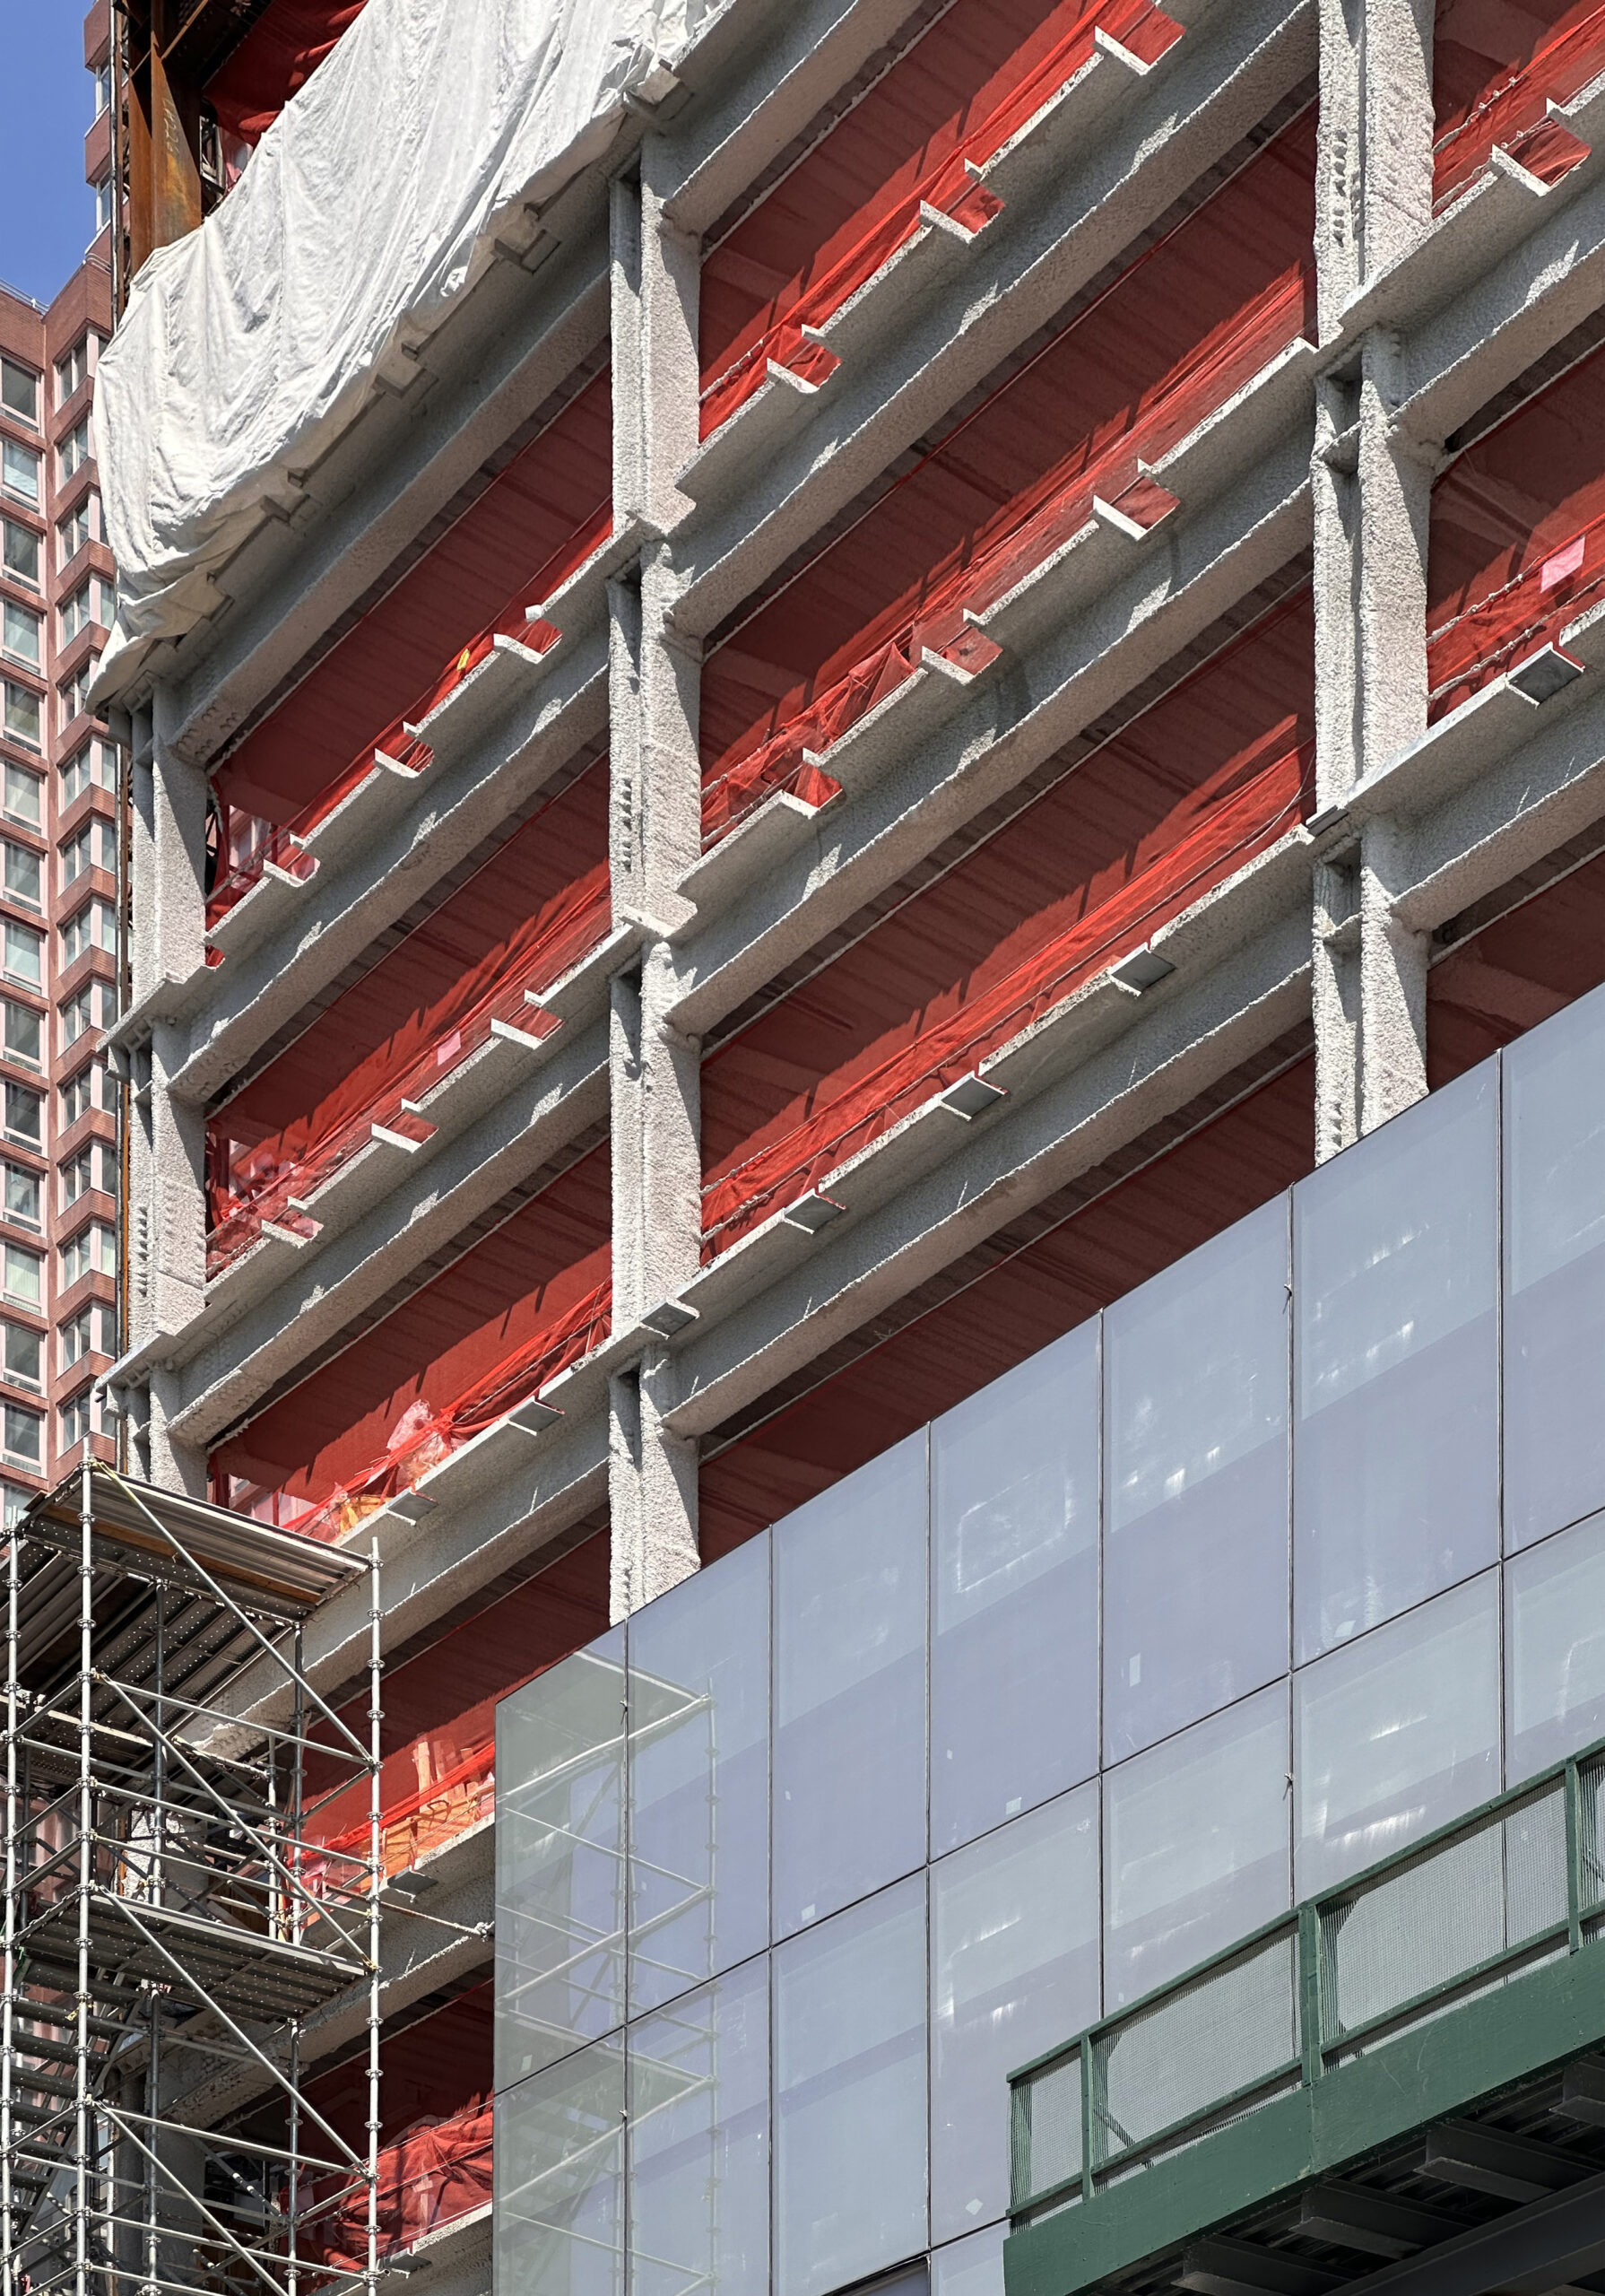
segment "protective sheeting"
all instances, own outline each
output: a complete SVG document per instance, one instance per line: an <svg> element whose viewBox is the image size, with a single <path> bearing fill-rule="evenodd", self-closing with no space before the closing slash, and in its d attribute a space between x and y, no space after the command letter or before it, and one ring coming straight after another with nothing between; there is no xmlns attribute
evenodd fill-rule
<svg viewBox="0 0 1605 2296"><path fill-rule="evenodd" d="M371 768L376 745L408 763L403 721L417 722L490 648L491 631L503 621L522 643L539 642L524 615L604 541L611 527L612 433L611 378L605 369L529 442L230 754L215 777L223 801L273 823L309 827L306 808L327 809Z"/></svg>
<svg viewBox="0 0 1605 2296"><path fill-rule="evenodd" d="M766 381L771 361L817 385L840 362L803 331L822 326L921 227L923 205L974 231L985 226L1003 203L973 177L1091 57L1097 30L1151 64L1179 37L1179 26L1145 0L956 0L706 257L701 288L702 436L711 433Z"/></svg>
<svg viewBox="0 0 1605 2296"><path fill-rule="evenodd" d="M702 1078L704 1257L715 1257L765 1216L826 1181L832 1170L978 1063L1281 835L1302 816L1313 792L1314 666L1312 609L1307 588L1280 606L1064 776L992 837L768 1010L706 1062Z"/></svg>
<svg viewBox="0 0 1605 2296"><path fill-rule="evenodd" d="M1592 355L1468 448L1436 482L1432 497L1428 566L1427 653L1430 718L1436 720L1521 660L1550 642L1605 587L1605 350Z"/></svg>
<svg viewBox="0 0 1605 2296"><path fill-rule="evenodd" d="M1314 1062L1306 1060L1180 1143L1151 1164L1072 1214L701 1465L698 1540L703 1561L710 1561L812 1497L1227 1227L1314 1169Z"/></svg>
<svg viewBox="0 0 1605 2296"><path fill-rule="evenodd" d="M529 1002L604 939L612 921L608 856L608 769L603 758L538 809L455 893L337 999L208 1124L208 1277L216 1275L258 1238L264 1220L311 1236L316 1220L295 1208L371 1143L375 1125L421 1143L435 1127L410 1108L484 1048L496 1021L538 1038L559 1024Z"/></svg>
<svg viewBox="0 0 1605 2296"><path fill-rule="evenodd" d="M294 93L299 91L361 13L366 0L269 0L269 4L206 85L204 94L226 137L254 147Z"/></svg>
<svg viewBox="0 0 1605 2296"><path fill-rule="evenodd" d="M244 178L199 230L152 256L133 283L127 310L97 373L96 418L108 538L118 563L118 621L102 667L107 679L134 646L180 634L218 604L211 579L255 527L285 471L315 465L374 393L378 365L401 339L425 339L493 259L493 240L520 203L548 201L613 141L629 92L681 59L702 30L735 0L373 0L261 139Z"/></svg>
<svg viewBox="0 0 1605 2296"><path fill-rule="evenodd" d="M315 1537L334 1541L600 1343L608 1331L611 1300L610 1149L605 1143L574 1165L213 1455L213 1477L227 1505Z"/></svg>
<svg viewBox="0 0 1605 2296"><path fill-rule="evenodd" d="M1605 935L1600 925L1605 911L1605 855L1588 861L1477 933L1433 966L1427 980L1427 1074L1434 1091L1605 981Z"/></svg>
<svg viewBox="0 0 1605 2296"><path fill-rule="evenodd" d="M703 842L709 847L778 787L820 802L837 787L803 752L819 753L914 671L924 649L979 669L996 650L966 619L1006 594L1091 519L1094 495L1114 501L1140 525L1150 525L1170 501L1139 469L1177 442L1314 325L1314 110L1306 111L1152 248L710 656L702 677Z"/></svg>
<svg viewBox="0 0 1605 2296"><path fill-rule="evenodd" d="M1586 146L1547 117L1547 104L1569 102L1605 70L1605 8L1596 0L1438 0L1433 58L1435 109L1434 191L1436 207L1444 207L1478 177L1498 145L1541 180L1553 183L1586 154Z"/></svg>

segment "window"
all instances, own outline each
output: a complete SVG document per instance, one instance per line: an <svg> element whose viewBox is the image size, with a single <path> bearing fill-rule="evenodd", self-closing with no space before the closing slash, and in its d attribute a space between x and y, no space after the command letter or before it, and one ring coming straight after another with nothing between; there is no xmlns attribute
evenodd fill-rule
<svg viewBox="0 0 1605 2296"><path fill-rule="evenodd" d="M94 186L96 221L95 228L97 235L108 229L111 223L113 213L113 197L112 177L108 174L96 182Z"/></svg>
<svg viewBox="0 0 1605 2296"><path fill-rule="evenodd" d="M37 667L40 660L40 617L28 608L8 599L4 601L0 626L0 648L13 658Z"/></svg>
<svg viewBox="0 0 1605 2296"><path fill-rule="evenodd" d="M39 417L39 377L34 372L7 358L0 358L0 404L7 413L37 428Z"/></svg>
<svg viewBox="0 0 1605 2296"><path fill-rule="evenodd" d="M21 1519L34 1494L28 1489L6 1483L0 1483L0 1526L6 1531L13 1529Z"/></svg>
<svg viewBox="0 0 1605 2296"><path fill-rule="evenodd" d="M39 852L9 839L0 840L0 867L6 898L38 909L42 901L42 858Z"/></svg>
<svg viewBox="0 0 1605 2296"><path fill-rule="evenodd" d="M96 736L79 749L61 767L63 807L71 806L89 787L99 787L115 796L118 783L118 754L115 744Z"/></svg>
<svg viewBox="0 0 1605 2296"><path fill-rule="evenodd" d="M110 903L100 900L91 900L59 927L63 966L69 966L92 947L115 955L117 942L117 914Z"/></svg>
<svg viewBox="0 0 1605 2296"><path fill-rule="evenodd" d="M61 1167L62 1202L64 1209L69 1209L86 1192L94 1189L112 1193L115 1186L112 1149L106 1142L91 1141Z"/></svg>
<svg viewBox="0 0 1605 2296"><path fill-rule="evenodd" d="M90 424L87 413L59 441L57 450L59 477L64 483L74 476L91 458Z"/></svg>
<svg viewBox="0 0 1605 2296"><path fill-rule="evenodd" d="M36 532L16 521L7 518L0 520L0 565L10 578L37 588L40 579L40 538Z"/></svg>
<svg viewBox="0 0 1605 2296"><path fill-rule="evenodd" d="M39 1389L42 1384L42 1350L41 1335L34 1329L9 1322L0 1322L0 1375L12 1383Z"/></svg>
<svg viewBox="0 0 1605 2296"><path fill-rule="evenodd" d="M116 991L113 984L103 980L91 980L60 1008L61 1048L65 1052L91 1029L111 1027L117 1017Z"/></svg>
<svg viewBox="0 0 1605 2296"><path fill-rule="evenodd" d="M56 365L57 405L64 405L89 376L89 341L86 334Z"/></svg>
<svg viewBox="0 0 1605 2296"><path fill-rule="evenodd" d="M98 68L93 74L94 99L94 116L97 120L109 109L111 99L111 70L108 63Z"/></svg>
<svg viewBox="0 0 1605 2296"><path fill-rule="evenodd" d="M4 1166L4 1199L5 1218L21 1224L39 1229L42 1220L42 1182L40 1174L28 1168L7 1161Z"/></svg>
<svg viewBox="0 0 1605 2296"><path fill-rule="evenodd" d="M117 865L116 831L113 822L98 816L85 823L60 848L62 889L67 889L91 866L97 866L115 874Z"/></svg>
<svg viewBox="0 0 1605 2296"><path fill-rule="evenodd" d="M3 927L4 969L7 977L35 987L42 986L42 935L26 925L10 918L4 918Z"/></svg>
<svg viewBox="0 0 1605 2296"><path fill-rule="evenodd" d="M68 516L57 522L58 563L65 568L91 540L103 539L99 514L100 497L92 489Z"/></svg>
<svg viewBox="0 0 1605 2296"><path fill-rule="evenodd" d="M22 1464L38 1468L41 1463L41 1415L20 1406L7 1404L4 1409L4 1449L7 1456Z"/></svg>
<svg viewBox="0 0 1605 2296"><path fill-rule="evenodd" d="M42 1260L39 1255L16 1244L6 1243L0 1251L0 1273L3 1276L4 1296L25 1305L39 1307L42 1294Z"/></svg>
<svg viewBox="0 0 1605 2296"><path fill-rule="evenodd" d="M117 1272L115 1232L110 1226L95 1221L59 1246L59 1260L62 1286L66 1289L91 1272L114 1277Z"/></svg>
<svg viewBox="0 0 1605 2296"><path fill-rule="evenodd" d="M9 1136L37 1148L42 1144L42 1095L24 1085L7 1081L4 1084L4 1129Z"/></svg>
<svg viewBox="0 0 1605 2296"><path fill-rule="evenodd" d="M4 1033L0 1048L5 1057L36 1067L40 1065L42 1042L41 1016L38 1010L8 998L0 998L0 1028Z"/></svg>
<svg viewBox="0 0 1605 2296"><path fill-rule="evenodd" d="M69 1126L92 1109L108 1109L110 1105L105 1078L106 1073L100 1062L93 1061L65 1083L60 1089L63 1126Z"/></svg>
<svg viewBox="0 0 1605 2296"><path fill-rule="evenodd" d="M108 1302L91 1300L60 1327L62 1370L70 1370L91 1352L106 1355L115 1353L115 1336L112 1311Z"/></svg>
<svg viewBox="0 0 1605 2296"><path fill-rule="evenodd" d="M38 827L42 818L41 781L39 776L24 766L7 761L4 766L4 810L10 818Z"/></svg>
<svg viewBox="0 0 1605 2296"><path fill-rule="evenodd" d="M36 506L40 500L39 471L40 457L35 451L6 437L0 444L0 487L18 499Z"/></svg>
<svg viewBox="0 0 1605 2296"><path fill-rule="evenodd" d="M39 695L31 690L6 680L4 684L2 724L6 735L14 741L37 749L42 744L42 713Z"/></svg>
<svg viewBox="0 0 1605 2296"><path fill-rule="evenodd" d="M90 694L99 666L99 656L91 654L76 673L59 690L59 724L64 730L80 716L91 714Z"/></svg>
<svg viewBox="0 0 1605 2296"><path fill-rule="evenodd" d="M94 583L92 578L80 586L58 610L61 643L65 648L98 618L95 613Z"/></svg>

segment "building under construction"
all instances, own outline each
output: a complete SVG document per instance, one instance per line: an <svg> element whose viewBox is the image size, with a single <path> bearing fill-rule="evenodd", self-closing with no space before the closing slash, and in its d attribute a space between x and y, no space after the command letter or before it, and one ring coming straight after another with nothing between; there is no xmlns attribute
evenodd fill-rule
<svg viewBox="0 0 1605 2296"><path fill-rule="evenodd" d="M33 1506L13 1548L5 2165L13 2290L316 2290L405 2271L453 2295L818 2296L891 2282L941 2296L1275 2296L1538 2295L1605 2281L1605 1897L1597 1839L1605 1715L1605 5L1243 0L130 0L116 19L122 311L96 396L119 613L95 691L132 757L132 1000L105 1039L128 1111L127 1350L107 1377L122 1459Z"/></svg>

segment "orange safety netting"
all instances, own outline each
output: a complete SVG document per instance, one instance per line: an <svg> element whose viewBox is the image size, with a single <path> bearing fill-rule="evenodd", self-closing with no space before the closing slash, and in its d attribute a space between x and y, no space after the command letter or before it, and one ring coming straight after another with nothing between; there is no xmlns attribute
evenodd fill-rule
<svg viewBox="0 0 1605 2296"><path fill-rule="evenodd" d="M976 175L1092 57L1098 30L1151 65L1181 35L1181 28L1149 0L1060 0L1047 10L991 0L959 0L708 257L704 268L702 437L715 430L766 381L771 362L816 385L840 363L827 348L808 339L913 237L932 209L972 233L981 230L1004 204ZM753 279L789 260L794 269L728 339L733 311L750 298ZM832 230L830 191L850 187L854 204ZM811 222L802 248L795 245L797 220L805 213Z"/></svg>
<svg viewBox="0 0 1605 2296"><path fill-rule="evenodd" d="M612 502L603 502L488 625L462 648L430 685L421 691L305 805L281 825L252 820L241 843L241 830L230 819L230 864L207 894L206 924L213 926L258 882L268 861L303 879L312 866L304 841L377 769L376 751L395 765L417 774L431 763L432 752L426 742L409 729L429 715L491 652L499 637L510 638L534 653L544 653L558 642L560 632L538 615L541 604L607 540L612 531Z"/></svg>
<svg viewBox="0 0 1605 2296"><path fill-rule="evenodd" d="M1605 71L1605 8L1595 0L1556 6L1555 0L1505 0L1491 10L1485 0L1439 0L1434 43L1434 202L1443 209L1481 173L1497 145L1543 181L1554 183L1586 155L1587 146L1548 117L1549 102L1567 103Z"/></svg>
<svg viewBox="0 0 1605 2296"><path fill-rule="evenodd" d="M512 1681L502 1690L388 1756L381 1765L381 1870L386 1877L412 1869L420 1860L492 1813L494 1802L495 1711L500 1699L520 1685ZM335 1878L349 1884L350 1861L367 1862L369 1851L369 1787L364 1780L337 1795L308 1822L304 1839L330 1856ZM308 1888L320 1887L320 1861L308 1857L304 1870Z"/></svg>
<svg viewBox="0 0 1605 2296"><path fill-rule="evenodd" d="M381 2150L378 2160L377 2245L381 2259L403 2254L429 2232L491 2205L493 2103L489 2096L447 2118L419 2124L403 2138ZM344 2273L362 2273L368 2266L369 2205L366 2186L311 2179L301 2207L316 2209L326 2203L307 2229L304 2252L312 2266Z"/></svg>
<svg viewBox="0 0 1605 2296"><path fill-rule="evenodd" d="M252 147L322 62L361 12L366 0L270 0L205 86L204 96L225 135Z"/></svg>
<svg viewBox="0 0 1605 2296"><path fill-rule="evenodd" d="M703 1069L704 1258L711 1258L772 1212L825 1182L837 1167L976 1065L1276 839L1306 813L1313 787L1314 641L1307 590L1283 604L1073 769L990 839L723 1047Z"/></svg>
<svg viewBox="0 0 1605 2296"><path fill-rule="evenodd" d="M228 1505L314 1537L334 1541L595 1347L608 1332L611 1309L611 1201L609 1149L605 1143L573 1164L477 1243L213 1453L213 1483Z"/></svg>
<svg viewBox="0 0 1605 2296"><path fill-rule="evenodd" d="M970 670L985 666L998 648L969 622L1040 566L1091 518L1096 494L1144 528L1157 522L1172 501L1142 471L1313 326L1314 111L1304 114L1152 248L709 657L703 675L704 847L711 846L779 787L821 804L838 786L813 760L909 675L927 650Z"/></svg>
<svg viewBox="0 0 1605 2296"><path fill-rule="evenodd" d="M1437 481L1432 499L1428 569L1427 652L1430 719L1436 720L1531 653L1557 641L1564 627L1605 591L1605 351L1589 357L1469 448Z"/></svg>
<svg viewBox="0 0 1605 2296"><path fill-rule="evenodd" d="M603 759L539 809L453 896L350 988L210 1122L208 1128L208 1277L217 1274L257 1239L265 1220L308 1235L317 1231L297 1205L370 1143L376 1125L420 1143L434 1129L412 1104L482 1048L498 1021L527 1035L544 1036L559 1024L527 1001L602 942L611 924L607 766Z"/></svg>

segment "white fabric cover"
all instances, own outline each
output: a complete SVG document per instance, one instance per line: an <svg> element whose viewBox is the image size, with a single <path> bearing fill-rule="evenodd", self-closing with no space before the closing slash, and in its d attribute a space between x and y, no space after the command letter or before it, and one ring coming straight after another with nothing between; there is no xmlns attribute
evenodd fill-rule
<svg viewBox="0 0 1605 2296"><path fill-rule="evenodd" d="M605 149L622 117L624 95L661 65L673 66L723 0L369 0L361 15L263 137L240 182L200 229L153 255L134 283L125 318L98 366L95 421L108 534L118 567L118 616L99 689L114 691L153 639L178 635L217 603L207 579L257 522L276 471L314 463L371 394L373 372L403 326L426 334L485 265L503 213L522 199L546 199Z"/></svg>

